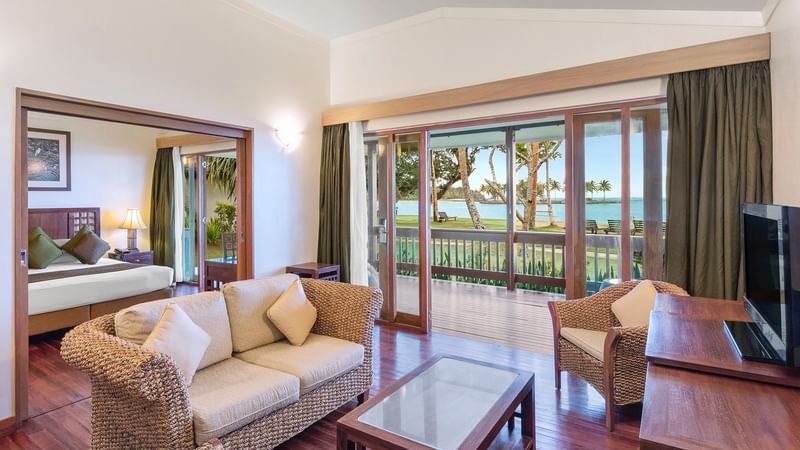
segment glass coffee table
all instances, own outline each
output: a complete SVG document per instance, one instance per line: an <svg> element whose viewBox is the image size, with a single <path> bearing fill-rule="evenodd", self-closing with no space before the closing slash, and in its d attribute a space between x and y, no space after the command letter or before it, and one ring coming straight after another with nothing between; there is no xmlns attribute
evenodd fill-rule
<svg viewBox="0 0 800 450"><path fill-rule="evenodd" d="M378 448L439 449L487 449L505 424L513 429L516 408L521 405L521 415L523 443L526 448L535 448L534 373L449 355L437 355L343 417L337 423L337 445L339 450L344 450L355 445Z"/></svg>

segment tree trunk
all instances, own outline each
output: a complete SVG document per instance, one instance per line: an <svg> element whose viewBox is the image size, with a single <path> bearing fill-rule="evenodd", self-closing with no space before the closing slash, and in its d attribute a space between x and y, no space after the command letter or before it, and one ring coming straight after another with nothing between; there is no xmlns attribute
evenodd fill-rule
<svg viewBox="0 0 800 450"><path fill-rule="evenodd" d="M432 222L438 221L439 214L438 195L438 191L436 182L436 178L435 159L433 158L431 152L431 199L433 215Z"/></svg>
<svg viewBox="0 0 800 450"><path fill-rule="evenodd" d="M528 163L528 170L527 201L525 207L525 220L523 225L524 229L530 231L536 226L535 218L537 203L537 193L538 175L537 171L539 164L539 143L535 142L530 145Z"/></svg>
<svg viewBox="0 0 800 450"><path fill-rule="evenodd" d="M551 186L549 172L549 162L550 158L545 160L545 170L546 174L545 187L546 197L548 212L549 225L554 227L555 223L554 213L553 209L551 195Z"/></svg>
<svg viewBox="0 0 800 450"><path fill-rule="evenodd" d="M462 188L464 194L466 205L470 215L473 225L475 229L485 229L485 226L481 222L480 215L473 197L469 182L469 171L467 163L467 149L462 147L458 149L458 154L459 172L461 176Z"/></svg>

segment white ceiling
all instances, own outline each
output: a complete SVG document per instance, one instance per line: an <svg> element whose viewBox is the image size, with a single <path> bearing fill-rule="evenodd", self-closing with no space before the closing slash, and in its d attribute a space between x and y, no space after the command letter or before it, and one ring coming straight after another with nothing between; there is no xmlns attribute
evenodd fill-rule
<svg viewBox="0 0 800 450"><path fill-rule="evenodd" d="M618 9L651 10L730 11L761 11L768 0L246 0L250 3L299 27L328 39L332 39L357 32L442 7L483 8L541 8L564 9Z"/></svg>

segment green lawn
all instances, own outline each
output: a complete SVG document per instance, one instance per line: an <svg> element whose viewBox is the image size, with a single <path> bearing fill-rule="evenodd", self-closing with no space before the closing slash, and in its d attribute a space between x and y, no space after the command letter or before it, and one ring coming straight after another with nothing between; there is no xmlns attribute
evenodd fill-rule
<svg viewBox="0 0 800 450"><path fill-rule="evenodd" d="M430 227L438 229L474 229L472 222L469 218L464 218L460 217L456 220L444 222L432 222ZM506 221L502 219L480 219L487 230L502 231L506 231ZM396 218L396 223L398 227L418 227L418 216L406 215L398 215ZM545 226L536 227L533 231L542 232L564 232L564 228L556 226L545 225Z"/></svg>

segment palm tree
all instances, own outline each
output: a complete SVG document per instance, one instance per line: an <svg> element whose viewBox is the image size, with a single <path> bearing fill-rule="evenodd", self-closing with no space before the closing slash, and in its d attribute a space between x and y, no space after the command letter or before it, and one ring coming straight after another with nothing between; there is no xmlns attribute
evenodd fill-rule
<svg viewBox="0 0 800 450"><path fill-rule="evenodd" d="M608 192L612 189L610 181L604 179L599 182L598 188L602 193L603 191L603 199L605 202L606 196L606 192Z"/></svg>
<svg viewBox="0 0 800 450"><path fill-rule="evenodd" d="M236 196L237 176L236 172L237 168L237 162L236 158L230 157L216 157L208 156L205 158L206 166L206 176L208 183L223 192L229 200L234 200Z"/></svg>
<svg viewBox="0 0 800 450"><path fill-rule="evenodd" d="M549 179L549 187L551 191L559 192L563 190L563 184L557 180L553 179Z"/></svg>
<svg viewBox="0 0 800 450"><path fill-rule="evenodd" d="M596 182L592 180L590 180L585 182L585 191L590 194L591 199L593 200L593 194L598 190L598 186Z"/></svg>

